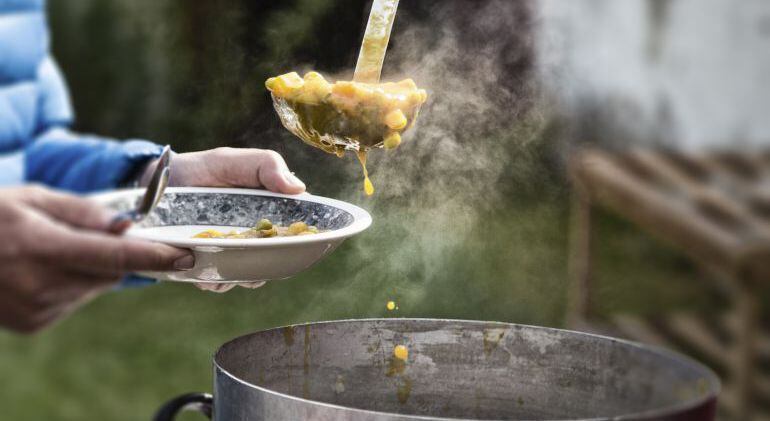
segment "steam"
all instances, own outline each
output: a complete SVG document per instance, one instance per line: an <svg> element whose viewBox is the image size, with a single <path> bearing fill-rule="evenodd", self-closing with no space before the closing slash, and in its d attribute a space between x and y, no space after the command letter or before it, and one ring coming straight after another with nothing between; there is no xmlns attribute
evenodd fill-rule
<svg viewBox="0 0 770 421"><path fill-rule="evenodd" d="M503 211L513 200L506 195L514 181L509 175L517 165L513 159L540 139L543 120L534 110L535 88L529 76L531 32L527 2L494 1L486 2L443 1L429 11L429 22L417 22L402 9L399 13L383 73L383 82L410 77L430 94L415 127L405 134L403 144L394 151L377 150L370 154L370 169L377 193L369 199L363 196L360 170L351 160L346 200L361 204L372 212L375 221L372 228L354 241L353 255L345 259L349 276L342 289L326 293L345 297L353 290L368 290L371 308L381 309L391 297L399 303L401 314L461 316L458 312L448 312L442 304L487 300L494 291L485 289L489 284L510 291L511 274L524 269L512 258L504 256L508 247L528 247L502 239L522 228L514 226L496 238L489 238L489 228L499 226L489 215ZM479 303L473 311L475 318L485 311ZM506 267L495 267L499 261L506 261Z"/></svg>

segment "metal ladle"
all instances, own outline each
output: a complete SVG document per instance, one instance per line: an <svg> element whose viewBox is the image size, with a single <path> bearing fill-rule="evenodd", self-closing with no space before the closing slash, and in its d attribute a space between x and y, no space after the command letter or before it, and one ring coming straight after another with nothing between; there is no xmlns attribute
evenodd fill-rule
<svg viewBox="0 0 770 421"><path fill-rule="evenodd" d="M374 0L359 54L354 74L353 81L362 83L373 84L379 83L383 64L399 0ZM310 127L302 124L296 111L282 98L272 95L274 107L282 123L289 131L307 143L318 146L314 140L318 139L322 145L322 149L330 153L341 153L344 149L353 150L365 150L384 146L382 140L372 144L361 143L360 139L353 136L344 136L344 129L336 133L330 133L324 132L317 127ZM318 107L306 103L305 107ZM416 117L419 108L411 115Z"/></svg>

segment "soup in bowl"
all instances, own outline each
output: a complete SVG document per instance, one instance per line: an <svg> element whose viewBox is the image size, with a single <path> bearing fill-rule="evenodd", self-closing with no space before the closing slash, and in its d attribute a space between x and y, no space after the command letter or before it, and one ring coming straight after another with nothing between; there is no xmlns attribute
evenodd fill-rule
<svg viewBox="0 0 770 421"><path fill-rule="evenodd" d="M154 212L143 221L129 229L125 236L164 243L172 246L191 249L195 255L196 263L193 269L185 271L141 274L161 280L193 282L249 282L285 279L307 269L330 253L346 239L367 229L372 221L368 212L354 205L341 201L309 194L287 195L252 189L179 187L167 189ZM312 235L236 236L201 236L203 232L240 233L253 230L266 220L277 228L295 226L313 227ZM106 193L94 196L97 201L110 208L120 211L132 209L143 194L143 188Z"/></svg>

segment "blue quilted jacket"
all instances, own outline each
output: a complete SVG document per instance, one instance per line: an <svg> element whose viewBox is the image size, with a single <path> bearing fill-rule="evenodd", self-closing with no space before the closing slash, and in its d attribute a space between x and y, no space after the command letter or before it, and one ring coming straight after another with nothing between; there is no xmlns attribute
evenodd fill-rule
<svg viewBox="0 0 770 421"><path fill-rule="evenodd" d="M36 182L62 189L78 192L87 192L116 187L142 163L159 154L160 147L147 141L135 140L120 142L92 136L85 136L73 133L67 129L73 121L73 112L65 82L49 50L49 35L45 13L45 0L0 0L0 186Z"/></svg>

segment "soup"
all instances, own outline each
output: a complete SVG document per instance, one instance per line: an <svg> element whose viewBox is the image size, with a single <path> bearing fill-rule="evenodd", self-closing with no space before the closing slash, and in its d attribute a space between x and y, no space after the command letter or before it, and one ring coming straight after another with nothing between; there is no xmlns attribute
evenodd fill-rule
<svg viewBox="0 0 770 421"><path fill-rule="evenodd" d="M226 233L213 229L209 229L196 234L192 238L230 239L245 239L260 238L283 237L309 235L316 234L321 232L317 227L308 225L303 222L294 222L287 227L272 224L271 220L265 219L261 219L255 226L247 230L241 231L230 231Z"/></svg>

